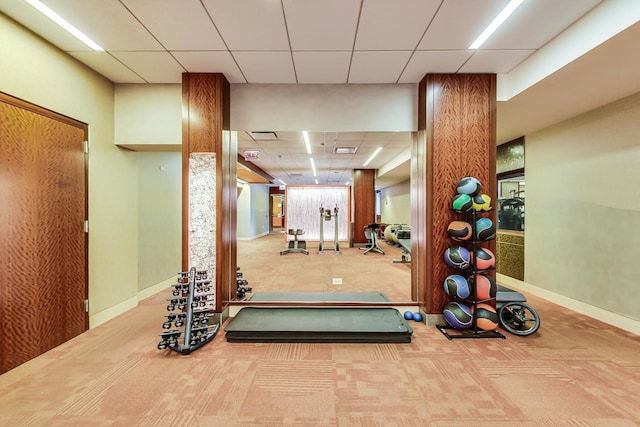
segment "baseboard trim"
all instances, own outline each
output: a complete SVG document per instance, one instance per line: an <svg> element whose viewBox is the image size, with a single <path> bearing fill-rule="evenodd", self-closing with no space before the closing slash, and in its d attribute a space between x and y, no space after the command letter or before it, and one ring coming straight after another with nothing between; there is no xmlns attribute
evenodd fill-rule
<svg viewBox="0 0 640 427"><path fill-rule="evenodd" d="M176 280L177 275L167 279L163 281L142 290L138 292L138 301L141 301L156 294L161 291L165 290L175 283L176 283L177 279Z"/></svg>
<svg viewBox="0 0 640 427"><path fill-rule="evenodd" d="M264 236L269 235L269 232L265 232L258 235L251 237L236 237L236 240L241 241L250 241Z"/></svg>
<svg viewBox="0 0 640 427"><path fill-rule="evenodd" d="M592 318L640 336L640 321L635 320L583 302L556 293L530 284L501 274L496 274L497 281L510 288L531 294L574 311L584 314Z"/></svg>
<svg viewBox="0 0 640 427"><path fill-rule="evenodd" d="M137 307L139 302L169 288L177 280L173 277L139 291L135 297L132 297L122 302L89 317L89 329L92 329L104 323L133 308Z"/></svg>
<svg viewBox="0 0 640 427"><path fill-rule="evenodd" d="M102 324L131 309L136 307L138 304L138 297L137 295L122 302L93 315L90 315L89 322L89 329L92 329Z"/></svg>

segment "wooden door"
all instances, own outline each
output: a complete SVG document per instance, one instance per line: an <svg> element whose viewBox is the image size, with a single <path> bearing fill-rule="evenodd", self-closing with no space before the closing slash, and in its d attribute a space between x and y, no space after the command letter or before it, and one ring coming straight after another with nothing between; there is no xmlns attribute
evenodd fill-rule
<svg viewBox="0 0 640 427"><path fill-rule="evenodd" d="M84 222L87 217L87 193L84 142L87 131L86 125L4 95L0 93L0 374L5 372L47 351L88 329L88 316L85 310L87 295L87 236L84 230Z"/></svg>

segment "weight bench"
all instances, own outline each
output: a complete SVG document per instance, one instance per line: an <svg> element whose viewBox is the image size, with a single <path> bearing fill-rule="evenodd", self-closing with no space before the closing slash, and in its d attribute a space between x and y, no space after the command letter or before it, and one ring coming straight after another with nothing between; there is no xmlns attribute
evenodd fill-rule
<svg viewBox="0 0 640 427"><path fill-rule="evenodd" d="M409 263L411 262L410 258L411 250L411 240L409 237L408 239L404 238L398 238L398 244L401 248L403 252L402 251L401 259L399 260L392 260L392 263Z"/></svg>

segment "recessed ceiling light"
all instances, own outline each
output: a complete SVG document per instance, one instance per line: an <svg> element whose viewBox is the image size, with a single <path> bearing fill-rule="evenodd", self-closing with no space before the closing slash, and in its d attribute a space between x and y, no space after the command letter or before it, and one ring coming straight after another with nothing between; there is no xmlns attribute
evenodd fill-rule
<svg viewBox="0 0 640 427"><path fill-rule="evenodd" d="M91 39L51 9L38 0L23 0L35 8L57 24L95 51L104 51L104 49Z"/></svg>
<svg viewBox="0 0 640 427"><path fill-rule="evenodd" d="M477 49L494 33L515 10L522 4L524 0L511 0L474 42L470 45L469 49Z"/></svg>

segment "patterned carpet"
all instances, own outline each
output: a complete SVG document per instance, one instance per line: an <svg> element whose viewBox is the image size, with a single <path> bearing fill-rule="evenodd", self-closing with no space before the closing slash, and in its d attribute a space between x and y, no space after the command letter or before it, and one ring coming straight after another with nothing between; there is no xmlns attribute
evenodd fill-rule
<svg viewBox="0 0 640 427"><path fill-rule="evenodd" d="M166 309L167 290L143 301L141 305L19 367L0 376L0 426L225 426L449 426L640 426L640 337L531 296L526 296L542 317L542 326L536 334L525 338L507 334L507 339L448 340L434 327L410 321L414 332L411 344L262 344L226 342L223 330L211 342L187 356L155 349ZM293 254L281 257L307 257L311 263L338 257L330 253L321 256ZM247 269L247 277L254 287L261 286L261 279ZM391 265L390 257L356 256Z"/></svg>

